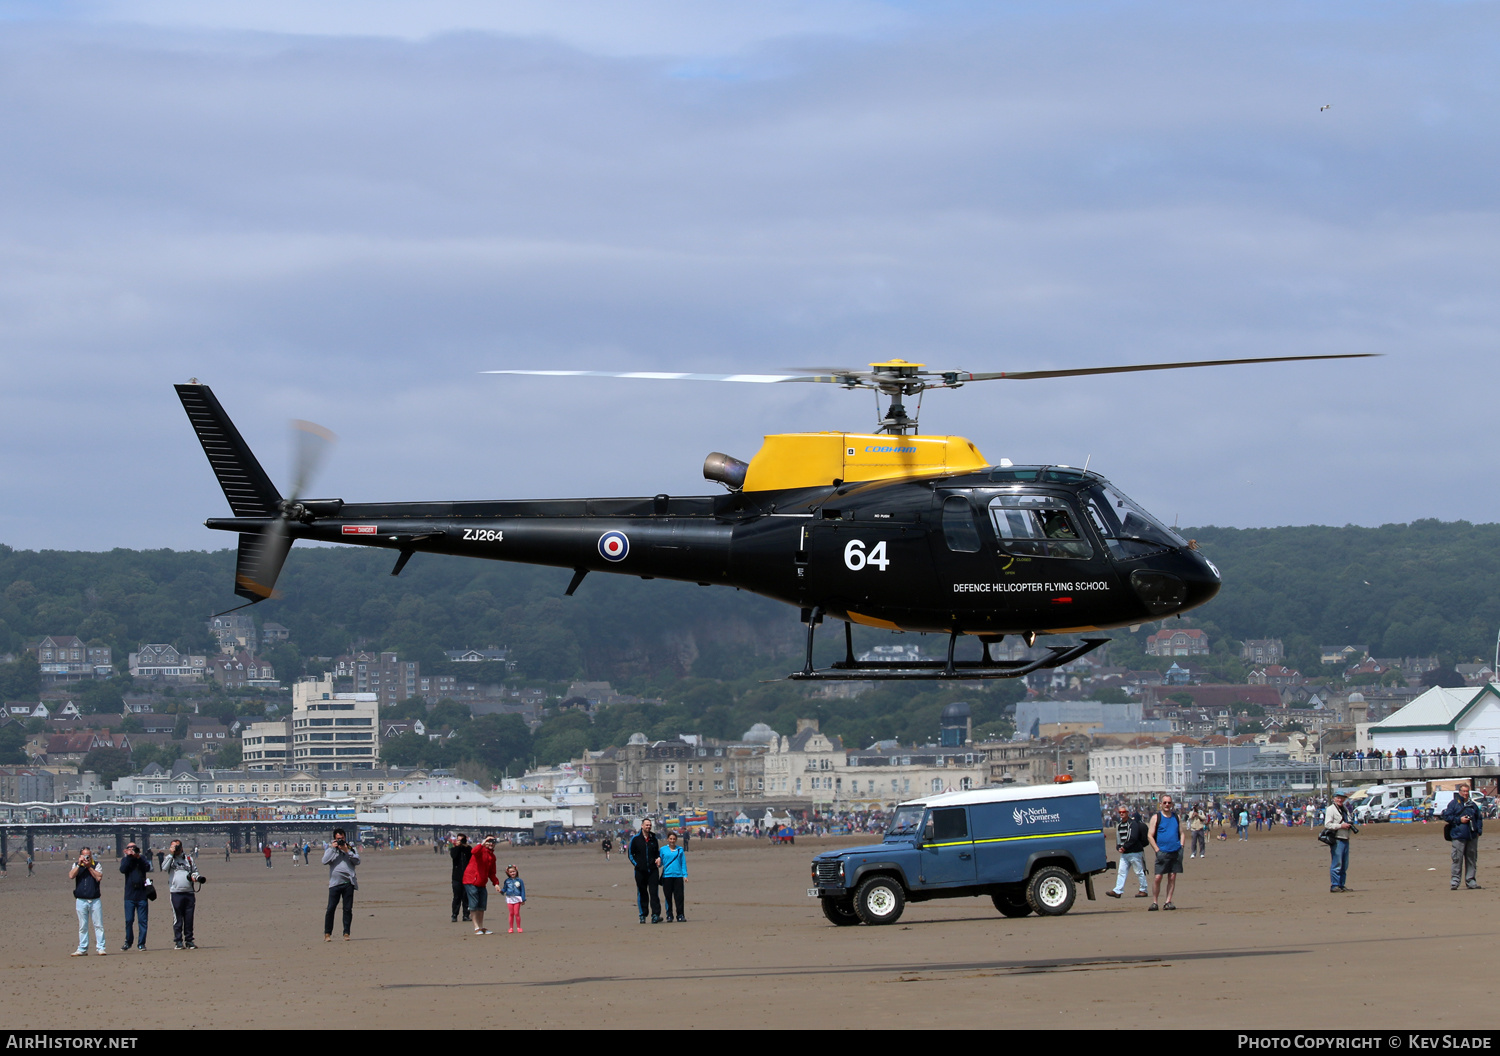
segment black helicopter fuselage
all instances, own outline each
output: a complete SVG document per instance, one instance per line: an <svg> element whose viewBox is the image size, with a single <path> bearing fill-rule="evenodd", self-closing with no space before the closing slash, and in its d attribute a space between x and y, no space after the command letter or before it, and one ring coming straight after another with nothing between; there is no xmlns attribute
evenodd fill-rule
<svg viewBox="0 0 1500 1056"><path fill-rule="evenodd" d="M575 571L570 594L588 571L729 586L774 598L805 610L873 627L992 636L1083 632L1158 620L1205 603L1219 590L1219 573L1204 556L1094 473L1063 467L1005 466L956 475L892 479L781 491L736 492L717 496L403 503L345 503L340 500L308 500L285 528L290 538L378 547L399 551L397 572L412 554L428 553L554 566ZM207 527L255 536L270 527L271 517L210 518Z"/></svg>

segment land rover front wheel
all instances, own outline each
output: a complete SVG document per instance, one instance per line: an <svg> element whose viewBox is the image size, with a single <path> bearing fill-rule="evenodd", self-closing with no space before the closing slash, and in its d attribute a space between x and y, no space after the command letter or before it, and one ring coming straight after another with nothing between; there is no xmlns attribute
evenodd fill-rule
<svg viewBox="0 0 1500 1056"><path fill-rule="evenodd" d="M820 899L825 917L836 926L851 926L860 924L860 916L855 912L853 900L847 898L843 899L824 898Z"/></svg>
<svg viewBox="0 0 1500 1056"><path fill-rule="evenodd" d="M1039 870L1031 877L1026 889L1027 902L1038 914L1056 916L1065 914L1070 910L1076 897L1076 888L1071 874L1065 869L1053 865Z"/></svg>
<svg viewBox="0 0 1500 1056"><path fill-rule="evenodd" d="M998 911L1003 915L1009 918L1020 918L1030 914L1032 909L1028 902L1024 891L1015 891L1002 894L992 894L992 901Z"/></svg>
<svg viewBox="0 0 1500 1056"><path fill-rule="evenodd" d="M903 889L898 882L888 877L875 877L865 881L859 888L854 899L854 909L860 920L869 925L883 925L895 923L903 912L905 899Z"/></svg>

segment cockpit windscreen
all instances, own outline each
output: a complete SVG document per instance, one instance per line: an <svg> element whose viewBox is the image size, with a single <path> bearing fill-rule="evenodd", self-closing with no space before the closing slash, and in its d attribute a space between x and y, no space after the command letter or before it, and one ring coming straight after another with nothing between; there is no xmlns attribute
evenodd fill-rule
<svg viewBox="0 0 1500 1056"><path fill-rule="evenodd" d="M1098 484L1085 490L1084 498L1090 519L1115 558L1122 560L1142 557L1187 545L1186 540L1153 517L1112 485Z"/></svg>

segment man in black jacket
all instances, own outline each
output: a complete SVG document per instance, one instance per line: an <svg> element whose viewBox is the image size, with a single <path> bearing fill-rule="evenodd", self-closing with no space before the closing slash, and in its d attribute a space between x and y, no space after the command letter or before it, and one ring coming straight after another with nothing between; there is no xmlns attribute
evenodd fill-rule
<svg viewBox="0 0 1500 1056"><path fill-rule="evenodd" d="M464 921L471 921L463 878L473 852L465 833L460 833L456 837L449 851L452 862L451 883L452 891L451 922L458 922L460 910Z"/></svg>
<svg viewBox="0 0 1500 1056"><path fill-rule="evenodd" d="M133 925L138 918L139 924L139 951L145 951L149 911L148 894L146 888L146 875L153 870L150 857L142 854L137 844L133 842L127 844L125 856L119 862L119 871L124 877L124 903L125 937L121 952L128 952L133 946Z"/></svg>
<svg viewBox="0 0 1500 1056"><path fill-rule="evenodd" d="M1469 784L1461 784L1442 814L1442 820L1449 826L1448 833L1451 844L1452 871L1450 890L1457 890L1462 879L1470 890L1480 889L1477 879L1477 841L1482 832L1482 817L1477 805L1471 801Z"/></svg>
<svg viewBox="0 0 1500 1056"><path fill-rule="evenodd" d="M627 851L629 859L634 867L638 899L639 923L645 923L649 903L652 923L660 923L662 919L661 913L659 860L660 856L659 842L652 832L652 822L648 819L642 822L640 832L630 840Z"/></svg>
<svg viewBox="0 0 1500 1056"><path fill-rule="evenodd" d="M1117 810L1116 849L1120 855L1117 874L1117 880L1114 890L1105 892L1109 897L1122 898L1130 867L1135 868L1139 884L1138 898L1149 897L1144 864L1144 850L1148 842L1147 826L1136 816L1132 816L1127 807L1122 805Z"/></svg>

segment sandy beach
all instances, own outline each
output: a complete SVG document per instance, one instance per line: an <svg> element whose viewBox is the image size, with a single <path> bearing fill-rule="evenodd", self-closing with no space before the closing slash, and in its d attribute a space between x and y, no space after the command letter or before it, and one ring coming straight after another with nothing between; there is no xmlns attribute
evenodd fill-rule
<svg viewBox="0 0 1500 1056"><path fill-rule="evenodd" d="M427 847L365 852L351 941L321 941L327 869L292 866L282 853L268 871L259 855L204 855L200 866L211 878L197 902L197 952L172 950L170 903L153 903L147 952L118 953L123 934L119 876L106 861L104 907L110 954L75 959L76 923L65 861L41 861L33 878L13 866L0 888L6 911L3 994L8 1027L89 1029L214 1028L632 1027L679 1017L691 1022L740 1027L1497 1028L1500 1017L1489 980L1500 922L1500 881L1480 891L1448 891L1448 849L1436 826L1366 826L1352 848L1348 894L1328 893L1328 854L1306 830L1254 833L1249 843L1211 841L1208 859L1188 860L1172 913L1148 913L1143 899L1083 898L1066 917L1005 919L983 898L911 905L896 926L834 928L807 895L809 859L821 850L868 840L801 838L790 848L748 840L693 841L685 924L638 925L630 865L617 853L607 864L597 847L501 849L500 863L516 862L529 889L522 935L506 935L504 902L492 897L489 923L501 931L485 938L449 920L449 861ZM1488 848L1481 844L1479 880L1488 880Z"/></svg>

